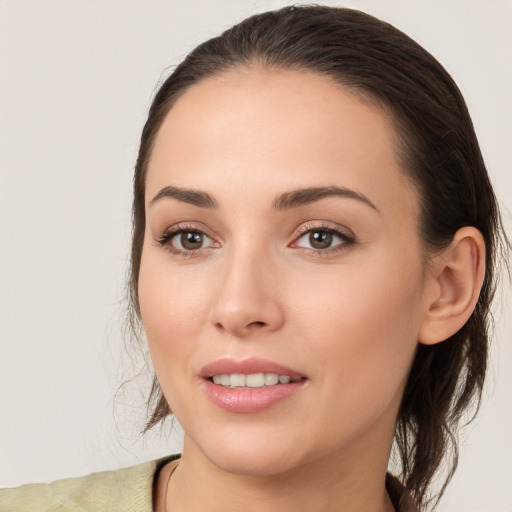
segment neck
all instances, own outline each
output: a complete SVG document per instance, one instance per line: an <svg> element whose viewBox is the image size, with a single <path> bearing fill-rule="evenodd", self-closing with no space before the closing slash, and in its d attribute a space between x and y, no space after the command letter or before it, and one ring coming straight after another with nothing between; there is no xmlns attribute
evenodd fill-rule
<svg viewBox="0 0 512 512"><path fill-rule="evenodd" d="M228 471L211 462L190 439L186 438L181 461L172 476L167 494L167 511L190 511L207 509L211 512L227 512L243 510L247 512L302 512L314 510L318 512L336 511L351 512L394 512L393 507L385 489L385 473L389 452L377 458L374 450L366 461L359 450L353 450L354 456L349 453L338 454L334 453L308 461L291 469L275 474L241 474Z"/></svg>

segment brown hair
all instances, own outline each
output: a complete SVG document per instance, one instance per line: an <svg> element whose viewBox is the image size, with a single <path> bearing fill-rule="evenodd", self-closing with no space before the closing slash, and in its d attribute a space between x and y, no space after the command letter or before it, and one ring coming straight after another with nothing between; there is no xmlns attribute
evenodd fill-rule
<svg viewBox="0 0 512 512"><path fill-rule="evenodd" d="M207 77L257 62L268 67L311 71L331 78L354 92L382 105L392 114L400 139L398 151L406 174L411 178L419 193L421 205L420 231L426 247L432 252L448 245L459 228L472 225L480 230L486 242L486 276L476 308L465 326L445 342L430 346L419 345L408 380L398 418L395 439L395 449L402 467L402 480L421 507L438 502L432 499L431 483L445 457L449 458L449 471L438 496L442 494L457 465L457 430L462 414L470 405L479 405L487 364L490 305L495 289L495 262L501 239L506 247L496 200L482 157L467 108L459 90L448 73L431 55L406 35L389 24L356 10L318 6L293 6L253 16L194 49L161 86L154 99L143 132L134 176L133 235L131 257L130 296L135 326L139 318L138 281L145 225L144 195L146 173L155 137L166 115L180 96L192 85ZM171 411L155 378L148 402L148 429L167 417Z"/></svg>

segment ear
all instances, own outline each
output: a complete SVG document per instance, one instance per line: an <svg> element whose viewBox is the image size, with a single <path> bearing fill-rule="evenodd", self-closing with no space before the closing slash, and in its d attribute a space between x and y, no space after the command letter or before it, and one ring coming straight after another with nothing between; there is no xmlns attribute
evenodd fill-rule
<svg viewBox="0 0 512 512"><path fill-rule="evenodd" d="M431 278L427 300L426 311L421 324L418 338L420 343L430 345L442 342L460 330L470 317L476 305L485 275L485 242L480 231L473 227L464 227L457 231L452 242L441 254L434 256L430 266Z"/></svg>

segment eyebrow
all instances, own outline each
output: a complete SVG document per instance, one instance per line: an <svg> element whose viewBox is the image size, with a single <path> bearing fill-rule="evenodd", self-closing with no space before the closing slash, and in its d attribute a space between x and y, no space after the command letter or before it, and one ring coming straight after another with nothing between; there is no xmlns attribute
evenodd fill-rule
<svg viewBox="0 0 512 512"><path fill-rule="evenodd" d="M274 200L272 204L274 209L279 210L286 210L310 204L325 198L334 196L352 199L362 202L378 212L378 208L364 195L356 191L344 187L334 186L326 186L322 187L315 187L305 188L283 193ZM214 209L218 209L218 204L216 200L206 192L173 186L168 186L161 189L151 201L149 205L151 206L156 202L164 198L171 198L186 203L203 208Z"/></svg>
<svg viewBox="0 0 512 512"><path fill-rule="evenodd" d="M278 210L284 210L310 204L324 198L335 196L357 200L369 206L373 209L379 212L378 208L364 195L356 191L344 187L334 186L327 186L323 187L316 187L300 189L282 194L273 203L273 207Z"/></svg>
<svg viewBox="0 0 512 512"><path fill-rule="evenodd" d="M203 208L216 209L218 208L218 203L206 192L172 186L167 186L160 190L148 205L151 206L156 202L164 198L171 198Z"/></svg>

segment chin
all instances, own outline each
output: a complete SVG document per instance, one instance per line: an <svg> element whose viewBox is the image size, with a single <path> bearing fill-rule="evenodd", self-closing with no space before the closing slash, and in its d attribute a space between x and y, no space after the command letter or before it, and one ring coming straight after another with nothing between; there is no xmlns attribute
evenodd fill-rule
<svg viewBox="0 0 512 512"><path fill-rule="evenodd" d="M209 454L211 462L220 469L228 473L247 476L264 477L273 476L286 473L297 467L297 461L280 452L269 453L260 451L254 454L252 450L237 450L229 453L219 451L218 453Z"/></svg>
<svg viewBox="0 0 512 512"><path fill-rule="evenodd" d="M201 443L194 443L195 449L203 453L210 462L223 471L234 474L260 476L270 476L285 473L301 464L300 458L297 448L301 443L293 442L288 434L288 439L283 439L280 435L262 432L261 430L253 435L248 435L248 432L233 435L227 432L222 435L199 436Z"/></svg>

